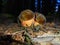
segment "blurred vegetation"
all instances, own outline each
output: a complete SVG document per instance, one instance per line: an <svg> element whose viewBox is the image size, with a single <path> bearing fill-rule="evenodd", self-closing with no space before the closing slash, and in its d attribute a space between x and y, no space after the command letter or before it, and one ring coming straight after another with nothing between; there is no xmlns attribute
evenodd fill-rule
<svg viewBox="0 0 60 45"><path fill-rule="evenodd" d="M53 12L49 12L46 17L48 22L56 22L54 23L59 22L60 22L60 21L59 18L60 20L59 16L60 18L60 13L56 12L51 13Z"/></svg>
<svg viewBox="0 0 60 45"><path fill-rule="evenodd" d="M3 14L0 14L1 17L12 18L13 18L13 15L11 14L5 13L1 13Z"/></svg>
<svg viewBox="0 0 60 45"><path fill-rule="evenodd" d="M0 16L0 23L8 24L14 22L15 20L14 16L11 14L5 13L1 13Z"/></svg>
<svg viewBox="0 0 60 45"><path fill-rule="evenodd" d="M7 3L8 0L2 0L2 5L8 4Z"/></svg>

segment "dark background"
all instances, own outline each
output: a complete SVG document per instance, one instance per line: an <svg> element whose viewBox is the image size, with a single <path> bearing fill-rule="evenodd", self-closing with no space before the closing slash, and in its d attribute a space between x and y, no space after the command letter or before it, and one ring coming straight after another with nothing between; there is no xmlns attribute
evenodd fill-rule
<svg viewBox="0 0 60 45"><path fill-rule="evenodd" d="M17 18L21 11L26 10L24 9L29 9L35 12L39 12L45 15L47 19L48 23L49 22L53 21L57 23L58 22L60 22L59 18L60 20L60 5L58 5L59 9L58 7L58 11L54 11L56 10L56 4L60 4L57 2L57 0L36 0L38 1L34 0L0 0L0 22L4 22L5 21L6 23L6 20L11 19L11 21L16 22L17 22ZM41 3L40 1L41 1L43 2ZM34 3L37 2L37 4ZM41 6L42 4L42 8ZM37 6L37 7L36 8L36 6Z"/></svg>

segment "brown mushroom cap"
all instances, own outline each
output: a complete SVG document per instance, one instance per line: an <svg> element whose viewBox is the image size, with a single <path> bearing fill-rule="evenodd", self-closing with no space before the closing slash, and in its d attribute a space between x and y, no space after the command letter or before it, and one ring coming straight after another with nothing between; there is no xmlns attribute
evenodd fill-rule
<svg viewBox="0 0 60 45"><path fill-rule="evenodd" d="M35 13L36 17L35 16L36 20L35 18L36 22L38 22L40 24L45 24L46 23L46 19L44 15L39 13Z"/></svg>
<svg viewBox="0 0 60 45"><path fill-rule="evenodd" d="M34 16L34 15L33 11L32 11L28 9L23 11L22 11L19 16L19 20L24 21L32 19Z"/></svg>

